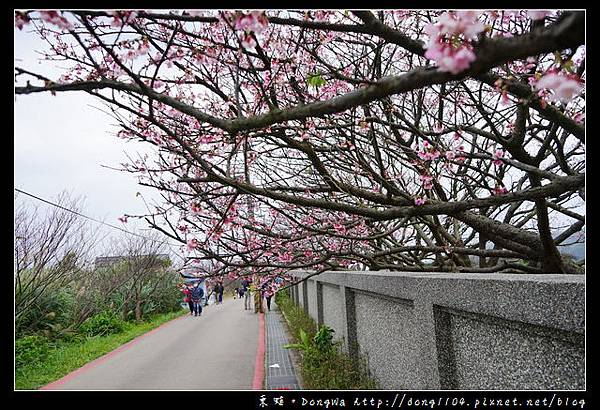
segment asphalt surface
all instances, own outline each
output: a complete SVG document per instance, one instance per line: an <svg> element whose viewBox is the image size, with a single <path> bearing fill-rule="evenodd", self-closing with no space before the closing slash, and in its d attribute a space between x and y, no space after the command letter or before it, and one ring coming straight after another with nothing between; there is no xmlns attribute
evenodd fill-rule
<svg viewBox="0 0 600 410"><path fill-rule="evenodd" d="M244 310L243 300L235 299L225 299L221 305L210 305L204 308L202 315L198 317L188 315L174 320L120 350L112 352L47 387L54 390L252 390L259 331L259 316L252 310Z"/></svg>

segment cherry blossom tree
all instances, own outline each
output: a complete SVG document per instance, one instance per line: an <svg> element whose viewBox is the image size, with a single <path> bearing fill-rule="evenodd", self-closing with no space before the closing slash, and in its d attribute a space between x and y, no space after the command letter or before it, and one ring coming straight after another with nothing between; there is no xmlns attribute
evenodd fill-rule
<svg viewBox="0 0 600 410"><path fill-rule="evenodd" d="M206 275L253 275L271 282L292 269L383 269L413 271L580 273L582 268L560 254L558 246L582 233L585 225L585 17L583 12L507 10L473 11L216 11L27 11L15 12L16 29L33 30L49 45L44 58L68 67L59 79L16 66L16 95L83 91L103 102L120 125L117 137L144 141L155 146L156 157L132 158L122 169L138 176L140 184L160 189L164 202L153 206L148 215L124 215L145 218L152 227L179 242L194 262L210 261Z"/></svg>

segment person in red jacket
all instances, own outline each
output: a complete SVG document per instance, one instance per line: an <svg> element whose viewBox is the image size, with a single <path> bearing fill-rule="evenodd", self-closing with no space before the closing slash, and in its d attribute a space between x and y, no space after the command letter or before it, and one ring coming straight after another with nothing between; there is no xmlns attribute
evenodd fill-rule
<svg viewBox="0 0 600 410"><path fill-rule="evenodd" d="M190 292L191 293L188 287L184 285L182 288L182 292L184 293L184 302L188 303L191 315L194 315L194 305L190 296Z"/></svg>

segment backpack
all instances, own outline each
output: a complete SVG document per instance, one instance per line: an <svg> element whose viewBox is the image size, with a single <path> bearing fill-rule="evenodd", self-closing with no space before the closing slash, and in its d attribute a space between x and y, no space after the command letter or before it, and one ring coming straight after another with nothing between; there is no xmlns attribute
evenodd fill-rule
<svg viewBox="0 0 600 410"><path fill-rule="evenodd" d="M190 291L191 300L198 301L203 298L204 294L204 290L200 287L196 287L198 288L191 288Z"/></svg>

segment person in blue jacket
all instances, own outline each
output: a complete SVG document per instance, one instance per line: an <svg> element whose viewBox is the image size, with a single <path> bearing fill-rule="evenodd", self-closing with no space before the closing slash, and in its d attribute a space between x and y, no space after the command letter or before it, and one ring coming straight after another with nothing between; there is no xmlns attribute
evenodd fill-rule
<svg viewBox="0 0 600 410"><path fill-rule="evenodd" d="M204 296L204 291L202 287L196 282L190 289L190 294L189 296L192 303L194 316L200 316L202 312L202 300Z"/></svg>

